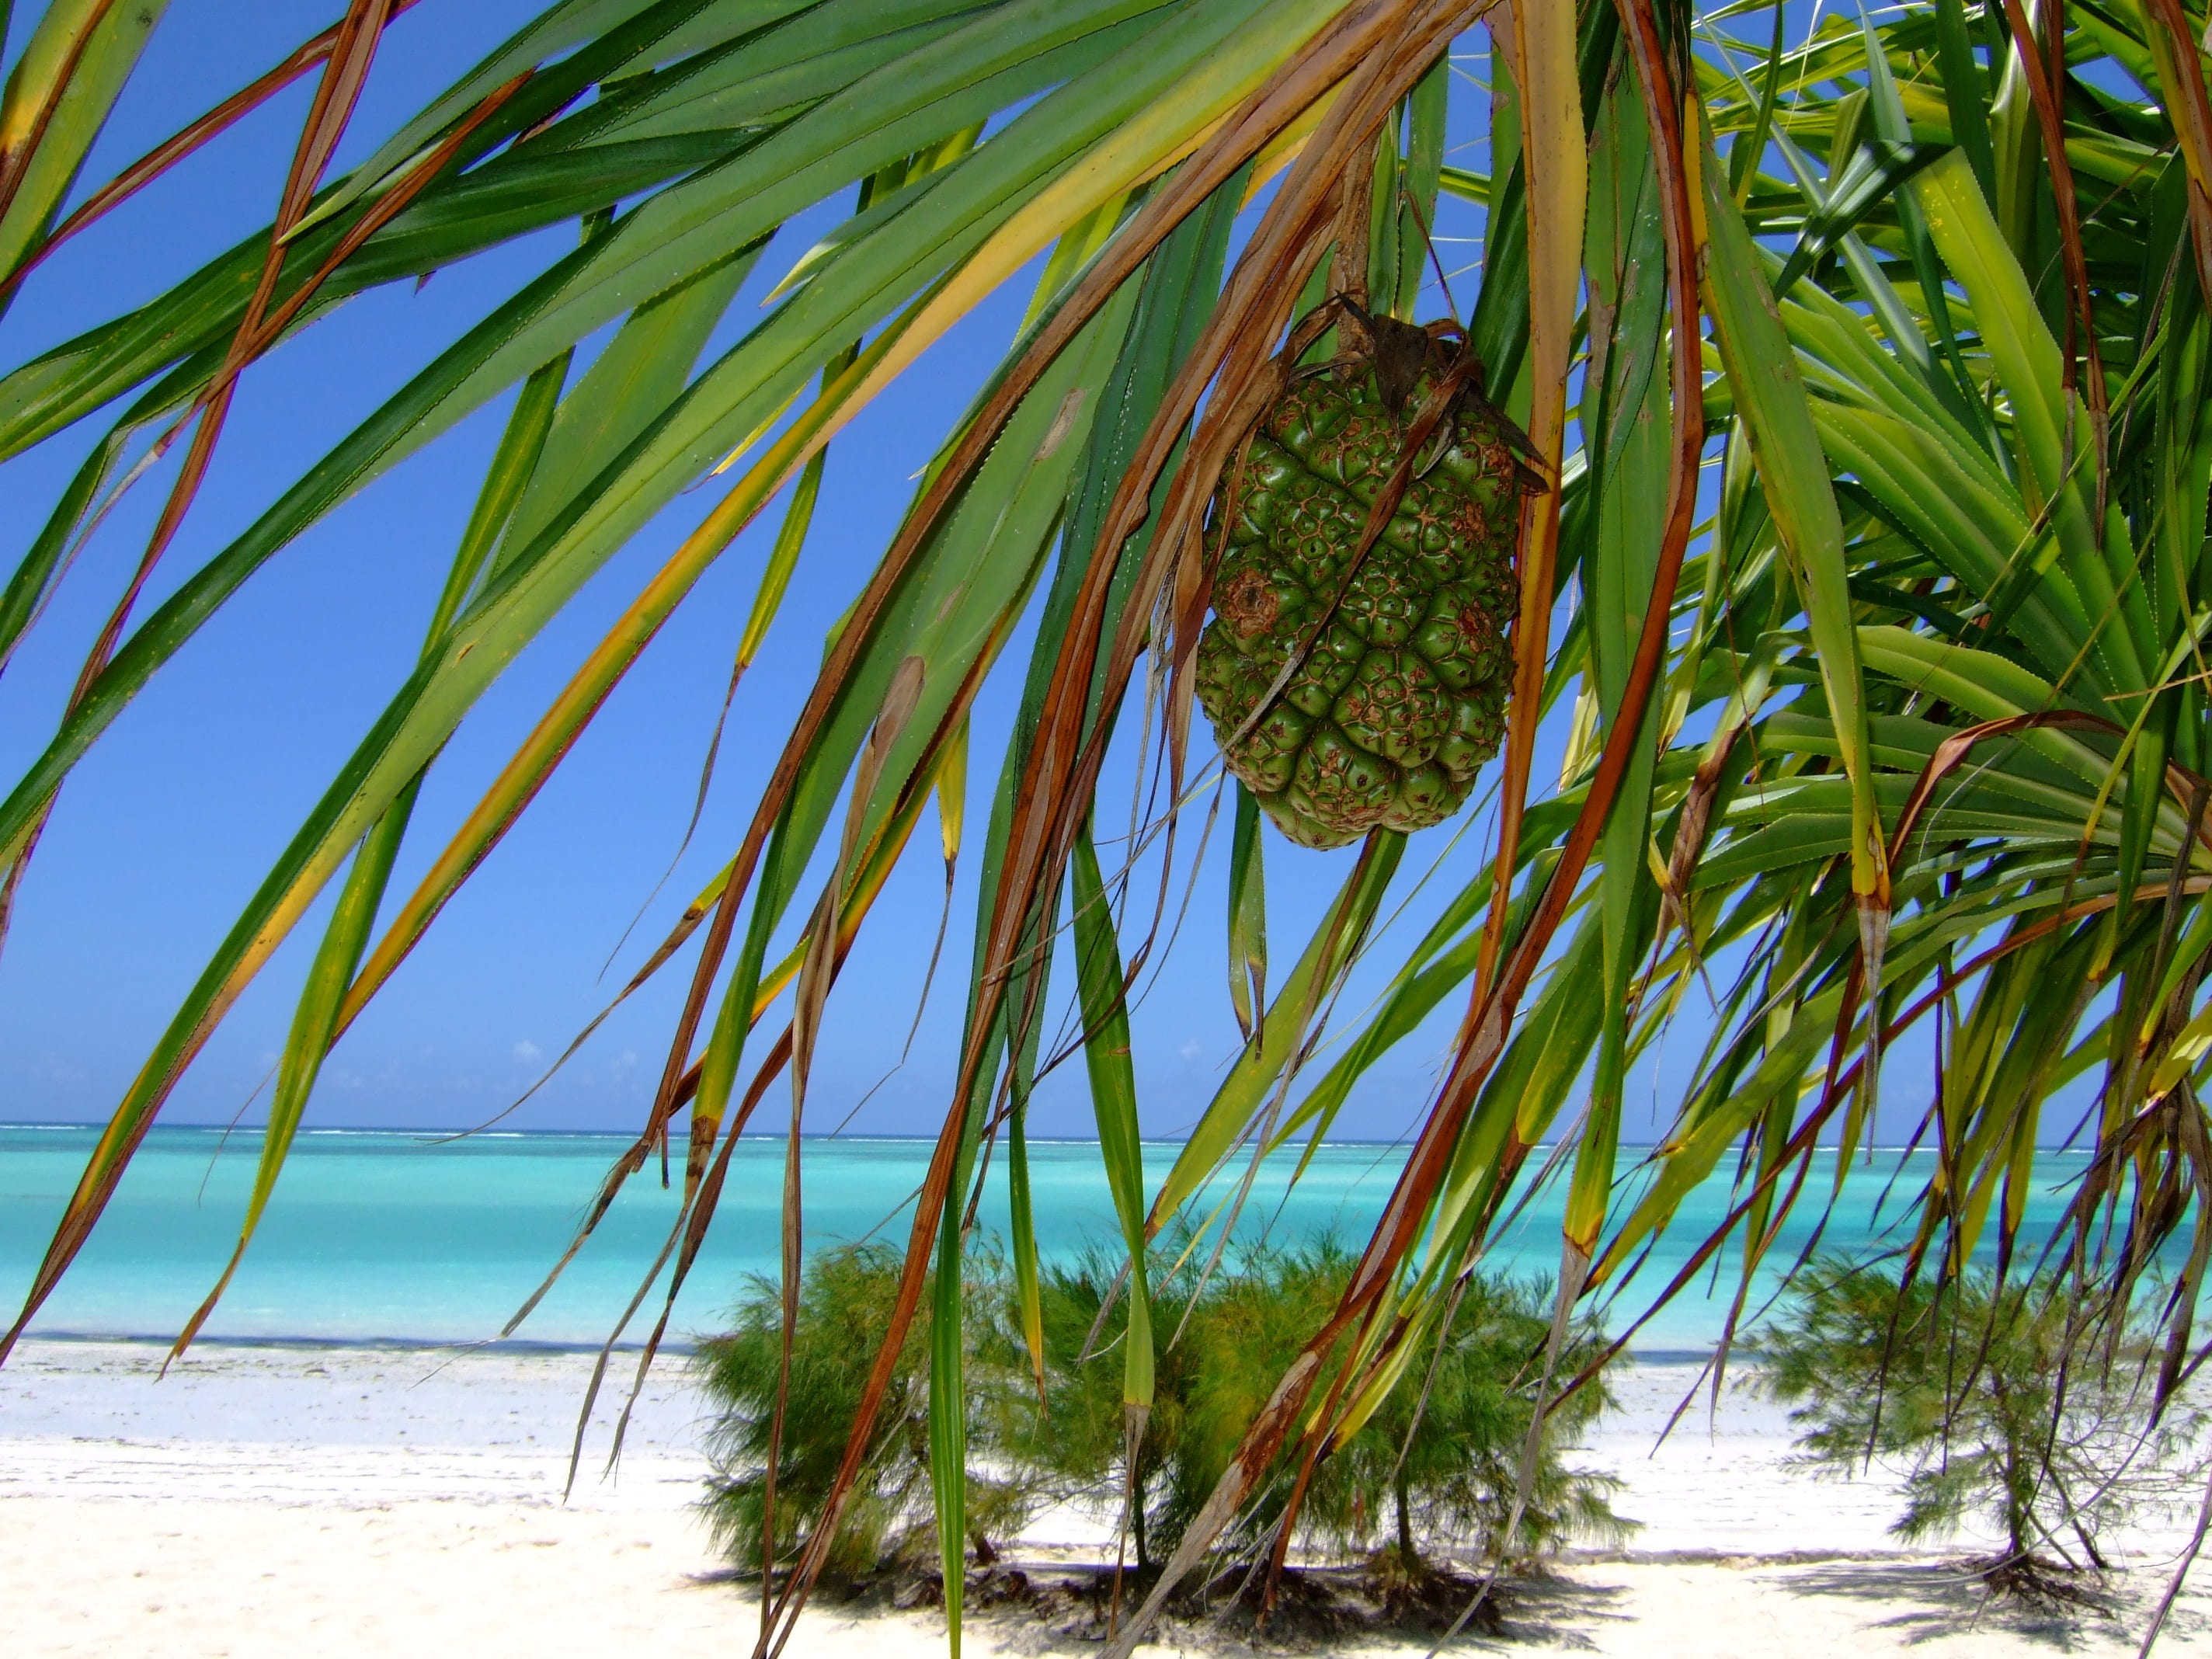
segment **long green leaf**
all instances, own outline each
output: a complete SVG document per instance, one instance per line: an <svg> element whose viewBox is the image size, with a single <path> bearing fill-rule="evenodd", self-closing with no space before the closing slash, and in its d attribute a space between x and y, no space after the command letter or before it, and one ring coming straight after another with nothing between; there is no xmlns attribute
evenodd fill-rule
<svg viewBox="0 0 2212 1659"><path fill-rule="evenodd" d="M1704 212L1709 240L1704 269L1709 309L1770 513L1802 592L1830 714L1853 790L1852 863L1854 890L1887 909L1889 885L1883 828L1874 799L1874 772L1842 525L1798 363L1735 204L1726 192L1708 136L1705 143Z"/></svg>
<svg viewBox="0 0 2212 1659"><path fill-rule="evenodd" d="M1094 843L1086 832L1078 836L1071 861L1071 907L1086 1065L1103 1164L1128 1257L1129 1312L1125 1338L1124 1405L1141 1431L1142 1418L1153 1403L1154 1354L1150 1318L1143 1161L1127 1011L1127 994L1113 918Z"/></svg>
<svg viewBox="0 0 2212 1659"><path fill-rule="evenodd" d="M1403 851L1405 837L1395 832L1375 833L1267 1011L1261 1040L1242 1052L1155 1194L1146 1224L1149 1234L1157 1235L1244 1139L1286 1068L1312 1039L1315 1021L1341 976L1362 947Z"/></svg>
<svg viewBox="0 0 2212 1659"><path fill-rule="evenodd" d="M0 100L0 278L15 270L37 246L166 9L167 0L142 0L118 6L106 0L52 0L18 58Z"/></svg>

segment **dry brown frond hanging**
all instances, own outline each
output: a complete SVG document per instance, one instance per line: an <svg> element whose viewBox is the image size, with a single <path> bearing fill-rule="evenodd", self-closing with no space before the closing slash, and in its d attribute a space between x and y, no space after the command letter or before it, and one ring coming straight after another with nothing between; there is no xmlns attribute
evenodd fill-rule
<svg viewBox="0 0 2212 1659"><path fill-rule="evenodd" d="M1508 633L1518 605L1513 561L1521 497L1540 485L1522 460L1528 441L1485 396L1456 325L1404 323L1341 298L1333 303L1344 348L1332 361L1290 369L1284 390L1261 414L1216 486L1206 533L1215 613L1199 645L1195 688L1231 770L1292 842L1321 849L1343 845L1378 827L1410 832L1443 821L1460 807L1500 741L1513 673ZM1397 501L1385 501L1409 443L1419 450ZM1389 516L1370 538L1368 522L1379 507Z"/></svg>

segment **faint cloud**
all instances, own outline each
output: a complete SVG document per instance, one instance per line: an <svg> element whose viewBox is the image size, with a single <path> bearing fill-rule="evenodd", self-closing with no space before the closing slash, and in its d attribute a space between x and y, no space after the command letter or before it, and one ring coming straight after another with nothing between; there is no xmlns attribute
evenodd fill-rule
<svg viewBox="0 0 2212 1659"><path fill-rule="evenodd" d="M543 1058L543 1052L536 1043L527 1039L516 1042L512 1049L513 1056L520 1063L527 1065L538 1063Z"/></svg>
<svg viewBox="0 0 2212 1659"><path fill-rule="evenodd" d="M1202 1052L1202 1046L1197 1039L1192 1038L1185 1042L1178 1051L1182 1058L1187 1060L1198 1059Z"/></svg>

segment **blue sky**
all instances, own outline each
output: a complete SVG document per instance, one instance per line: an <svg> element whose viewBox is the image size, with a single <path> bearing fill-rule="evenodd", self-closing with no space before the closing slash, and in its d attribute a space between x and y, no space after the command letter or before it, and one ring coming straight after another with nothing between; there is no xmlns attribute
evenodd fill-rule
<svg viewBox="0 0 2212 1659"><path fill-rule="evenodd" d="M0 1121L104 1118L240 904L407 670L507 407L502 398L331 515L257 575L112 729L66 785L0 959ZM733 846L818 660L824 634L871 570L938 441L1010 341L1030 290L1026 275L985 305L836 441L808 550L769 645L740 690L707 811L685 856L647 905L681 839L733 649L782 507L738 539L638 664L561 771L331 1058L309 1117L321 1125L464 1127L500 1112L602 1005ZM139 616L443 345L574 241L568 227L353 301L247 374L210 479ZM830 1002L810 1121L883 1134L933 1131L946 1105L974 918L973 857L962 868L936 993L901 1066L945 892L928 826L877 909ZM313 81L299 84L40 270L0 324L0 364L13 365L153 295L269 218ZM684 497L611 563L477 708L433 772L393 884L403 893L622 604L717 497L711 484ZM1146 1128L1172 1133L1200 1113L1236 1048L1223 950L1224 821L1191 893L1176 945L1136 1007L1134 1049ZM173 7L85 174L100 179L289 51L319 14L230 3ZM16 773L49 737L84 648L143 545L170 473L147 478L90 544L43 623L0 678L0 766ZM627 1128L648 1103L689 958L617 1015L507 1127ZM336 172L535 10L531 0L432 3L392 27ZM227 1021L172 1099L169 1121L228 1121L266 1080L324 911L319 907ZM1414 838L1391 901L1405 906L1376 957L1398 955L1482 861L1491 833L1486 812ZM1388 1139L1419 1115L1458 1013L1457 995L1370 1075L1340 1132ZM90 421L0 469L0 557L13 562L100 428ZM1267 880L1278 977L1293 959L1352 856L1304 853L1271 836ZM1030 636L1024 627L978 705L970 780L971 846L980 842ZM708 348L716 354L751 325L763 292L846 206L842 199L785 228ZM1091 1113L1078 1062L1047 1082L1034 1124L1039 1133L1086 1133ZM1482 92L1464 80L1455 88L1452 161L1484 170ZM1130 721L1102 793L1102 823L1126 822L1132 782ZM1630 1134L1667 1115L1650 1064L1632 1091ZM1690 1019L1655 1068L1672 1077L1703 1038ZM1356 975L1339 1015L1357 1016L1381 982L1372 967ZM1473 239L1480 216L1448 203L1439 234ZM645 917L600 976L641 905ZM1455 267L1477 249L1446 241Z"/></svg>
<svg viewBox="0 0 2212 1659"><path fill-rule="evenodd" d="M405 672L507 409L503 399L342 507L269 565L157 679L71 778L28 877L0 965L0 1119L104 1117L252 885ZM770 644L739 692L708 810L689 851L604 981L599 970L678 848L734 647L781 505L735 544L646 654L557 776L331 1059L310 1115L320 1123L465 1125L502 1109L601 1004L733 845L835 620L872 566L936 443L1012 337L1030 286L1023 276L969 319L833 446L811 540ZM209 481L137 615L216 550L433 352L574 241L565 228L355 301L247 374ZM0 362L11 365L149 298L268 219L313 81L301 82L39 270L0 325ZM711 485L683 499L611 564L481 706L434 771L393 886L403 892L621 603L714 500ZM897 1066L945 894L929 828L884 896L832 1000L813 1109L828 1127ZM171 8L84 176L100 180L289 50L312 21L291 8L200 4ZM1137 1053L1147 1126L1170 1132L1200 1110L1235 1043L1221 941L1223 824L1166 969L1137 1010ZM144 480L83 553L52 609L0 680L0 763L19 770L49 736L82 652L143 545L171 472ZM627 1127L647 1102L682 982L674 972L623 1011L512 1123L538 1127ZM336 172L535 9L524 0L422 6L391 29ZM228 1121L265 1079L323 912L319 908L228 1020L173 1097L171 1121ZM855 1132L930 1130L945 1107L974 913L971 856L954 896L945 967L912 1053L852 1122ZM1 469L0 555L13 562L100 428L90 421ZM1268 876L1276 956L1286 966L1349 863L1272 843ZM1024 629L978 709L969 812L979 840L1029 640ZM1395 1134L1418 1107L1449 1030L1419 1036L1377 1074L1363 1133ZM757 318L758 298L818 228L802 222L785 229L708 350L720 351ZM1085 1133L1090 1109L1076 1065L1053 1079L1038 1109L1041 1133ZM1400 926L1402 932L1473 873L1480 855L1470 835ZM1127 756L1107 786L1109 823L1127 811Z"/></svg>

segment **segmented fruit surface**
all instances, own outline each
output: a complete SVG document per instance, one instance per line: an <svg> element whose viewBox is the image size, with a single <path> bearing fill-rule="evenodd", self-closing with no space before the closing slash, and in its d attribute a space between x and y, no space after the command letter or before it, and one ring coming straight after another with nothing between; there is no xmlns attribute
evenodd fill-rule
<svg viewBox="0 0 2212 1659"><path fill-rule="evenodd" d="M1525 476L1514 458L1511 425L1479 395L1467 394L1425 445L1418 471L1379 539L1354 569L1353 558L1369 512L1399 459L1403 435L1429 395L1434 371L1423 374L1399 411L1385 406L1371 358L1349 355L1296 380L1260 419L1245 448L1217 484L1206 533L1215 615L1199 644L1196 689L1230 767L1291 841L1316 848L1340 846L1378 826L1413 831L1455 812L1499 743L1512 672L1506 634L1517 606L1511 559ZM1267 696L1294 658L1289 679Z"/></svg>

